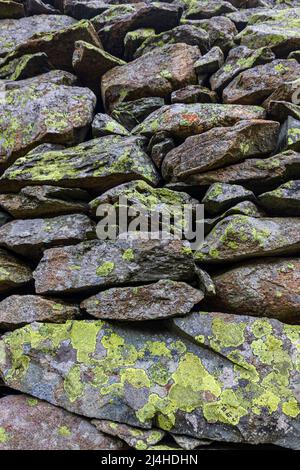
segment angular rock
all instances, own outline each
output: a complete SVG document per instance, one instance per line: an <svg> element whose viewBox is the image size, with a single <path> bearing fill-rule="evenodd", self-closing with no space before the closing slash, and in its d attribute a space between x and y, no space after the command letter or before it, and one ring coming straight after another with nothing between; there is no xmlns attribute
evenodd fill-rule
<svg viewBox="0 0 300 470"><path fill-rule="evenodd" d="M181 448L185 450L193 450L200 446L203 446L210 445L212 441L201 439L202 440L184 436L173 434L172 434L172 436L175 441L180 447Z"/></svg>
<svg viewBox="0 0 300 470"><path fill-rule="evenodd" d="M263 47L253 51L253 50L245 46L239 46L230 50L225 63L218 71L211 76L210 81L212 90L221 91L239 74L243 71L251 68L260 65L273 61L275 58L275 54L267 47Z"/></svg>
<svg viewBox="0 0 300 470"><path fill-rule="evenodd" d="M110 112L120 103L146 97L156 96L160 97L164 97L176 89L183 87L183 86L196 83L196 77L193 65L199 55L199 51L198 47L179 43L180 44L168 45L158 48L127 64L120 67L116 67L103 75L101 85L103 102L105 106Z"/></svg>
<svg viewBox="0 0 300 470"><path fill-rule="evenodd" d="M126 61L133 60L136 51L141 45L144 41L150 37L155 36L155 28L141 28L133 31L129 31L126 35L124 39L124 57Z"/></svg>
<svg viewBox="0 0 300 470"><path fill-rule="evenodd" d="M92 424L100 431L106 434L117 437L122 440L126 442L129 446L138 450L145 450L161 441L165 435L164 431L158 429L146 430L129 426L125 424L104 420L92 420Z"/></svg>
<svg viewBox="0 0 300 470"><path fill-rule="evenodd" d="M149 97L127 102L123 102L116 106L112 112L112 117L122 124L124 127L130 131L144 120L146 117L157 109L161 108L165 104L163 98L155 97Z"/></svg>
<svg viewBox="0 0 300 470"><path fill-rule="evenodd" d="M1 67L0 64L0 78L8 80L21 80L33 77L37 75L42 74L49 72L52 68L45 53L37 53L35 54L28 54L16 59L10 61Z"/></svg>
<svg viewBox="0 0 300 470"><path fill-rule="evenodd" d="M264 101L263 105L268 112L270 107L270 106L273 101L284 101L299 104L300 102L299 98L300 94L300 78L294 80L283 83L273 91L273 93Z"/></svg>
<svg viewBox="0 0 300 470"><path fill-rule="evenodd" d="M85 201L89 198L87 193L82 190L74 188L63 188L52 186L42 185L44 186L24 187L18 194L12 193L4 194L0 194L0 207L5 210L15 218L27 218L71 214L69 213L88 212L88 205Z"/></svg>
<svg viewBox="0 0 300 470"><path fill-rule="evenodd" d="M62 409L28 396L22 395L12 395L1 398L0 403L0 431L1 429L0 449L13 451L18 450L50 450L54 451L61 450L121 450L125 446L117 439L109 436L98 431L88 420L70 413Z"/></svg>
<svg viewBox="0 0 300 470"><path fill-rule="evenodd" d="M300 151L300 121L294 118L289 116L280 129L280 133L278 139L278 149L285 150L289 149L297 151Z"/></svg>
<svg viewBox="0 0 300 470"><path fill-rule="evenodd" d="M134 133L148 136L160 131L165 131L176 137L185 138L196 134L200 134L218 126L231 126L242 120L259 119L264 119L265 113L261 107L233 105L213 104L206 104L199 103L190 105L180 104L176 104L164 106L153 113L134 129Z"/></svg>
<svg viewBox="0 0 300 470"><path fill-rule="evenodd" d="M117 66L125 65L125 62L111 55L102 49L86 42L82 41L76 41L72 62L73 68L82 83L93 91L96 95L100 95L101 89L100 85L101 83L101 77L109 70Z"/></svg>
<svg viewBox="0 0 300 470"><path fill-rule="evenodd" d="M194 3L188 4L188 8L185 13L185 17L191 19L204 19L221 16L233 12L237 10L229 1L217 0L210 0L209 2L206 0L198 0Z"/></svg>
<svg viewBox="0 0 300 470"><path fill-rule="evenodd" d="M46 73L26 79L17 81L13 80L8 80L2 81L6 92L13 90L20 90L24 88L33 87L33 88L38 87L43 85L44 87L50 84L54 85L58 85L69 86L78 85L78 81L76 76L68 72L59 70L51 70L47 73ZM6 57L12 56L11 54ZM23 91L26 93L26 90Z"/></svg>
<svg viewBox="0 0 300 470"><path fill-rule="evenodd" d="M216 93L205 87L197 85L190 85L186 87L173 92L172 91L171 98L171 104L178 103L183 103L187 104L196 103L215 103L218 101L218 97Z"/></svg>
<svg viewBox="0 0 300 470"><path fill-rule="evenodd" d="M94 17L102 13L110 7L109 3L104 0L64 0L63 3L64 13L73 17L79 20L84 18L89 19Z"/></svg>
<svg viewBox="0 0 300 470"><path fill-rule="evenodd" d="M78 318L80 314L79 308L75 305L68 304L59 300L54 300L35 295L11 295L0 302L0 328L11 330L18 328L26 324L38 321L42 322L63 323L67 320Z"/></svg>
<svg viewBox="0 0 300 470"><path fill-rule="evenodd" d="M158 181L158 176L152 162L139 145L140 139L135 137L108 136L85 142L75 147L59 151L52 151L30 154L17 160L12 166L8 168L0 179L0 187L8 188L15 190L22 187L30 185L50 184L67 187L94 189L102 192L118 184L137 179L143 179L155 185Z"/></svg>
<svg viewBox="0 0 300 470"><path fill-rule="evenodd" d="M71 145L81 141L85 136L93 117L93 111L96 104L96 98L90 89L47 83L48 74L46 74L44 83L34 79L29 79L27 85L7 91L5 100L0 102L0 167L5 167L11 163L18 157L24 154L39 144L45 142L62 143Z"/></svg>
<svg viewBox="0 0 300 470"><path fill-rule="evenodd" d="M167 153L171 151L175 146L174 139L168 136L168 133L163 132L159 132L152 136L149 142L148 150L151 154L151 158L155 164L157 168L161 169L161 165Z"/></svg>
<svg viewBox="0 0 300 470"><path fill-rule="evenodd" d="M134 287L114 288L103 291L83 301L80 306L90 315L97 318L104 319L124 321L141 321L161 319L177 316L184 315L190 312L194 305L202 301L204 297L203 292L192 287L185 283L166 280L161 280L155 283L143 286Z"/></svg>
<svg viewBox="0 0 300 470"><path fill-rule="evenodd" d="M300 324L300 316L299 312L300 298L299 288L300 284L300 258L273 258L260 261L249 261L213 277L216 288L216 296L210 301L213 308L221 309L239 315L244 314L262 317L276 318L284 322L288 322Z"/></svg>
<svg viewBox="0 0 300 470"><path fill-rule="evenodd" d="M116 239L118 240L94 241L84 242L75 246L45 250L43 258L34 273L36 293L70 293L77 292L94 287L106 287L127 285L138 282L142 283L166 279L189 282L195 278L195 268L191 250L188 243L177 240L152 240L132 239L126 240Z"/></svg>
<svg viewBox="0 0 300 470"><path fill-rule="evenodd" d="M271 118L278 121L283 123L285 121L289 118L289 116L298 120L300 120L300 106L296 105L297 104L290 103L283 101L270 101L268 109L268 112Z"/></svg>
<svg viewBox="0 0 300 470"><path fill-rule="evenodd" d="M42 0L25 0L26 15L29 16L33 15L48 14L60 14L61 12L48 3L46 3ZM51 2L54 3L56 2Z"/></svg>
<svg viewBox="0 0 300 470"><path fill-rule="evenodd" d="M249 70L247 70L239 74L223 91L223 99L224 103L233 104L255 105L259 104L275 91L274 90L285 82L294 80L298 78L300 73L300 64L293 59L289 60L275 60L266 64L257 66Z"/></svg>
<svg viewBox="0 0 300 470"><path fill-rule="evenodd" d="M0 369L6 384L16 389L26 392L81 415L103 420L115 421L145 429L156 428L201 439L209 439L228 442L271 443L295 449L299 447L299 420L297 358L297 341L300 327L288 325L272 320L205 312L193 314L185 318L171 321L172 330L167 326L160 325L159 332L147 330L142 326L134 329L100 321L69 321L62 325L36 323L4 336L0 343L1 353ZM45 366L50 373L44 374Z"/></svg>
<svg viewBox="0 0 300 470"><path fill-rule="evenodd" d="M224 62L224 55L221 49L217 46L212 48L209 52L195 62L194 67L198 76L202 76L211 75L215 72L220 68L221 68Z"/></svg>
<svg viewBox="0 0 300 470"><path fill-rule="evenodd" d="M197 46L203 54L209 50L209 37L208 33L204 30L191 25L181 25L176 27L169 31L164 32L156 35L153 35L146 39L142 44L137 50L134 57L137 58L144 54L149 52L158 47L161 47L167 44L184 43L193 46Z"/></svg>
<svg viewBox="0 0 300 470"><path fill-rule="evenodd" d="M52 246L68 245L75 244L86 239L95 237L95 233L93 224L87 216L82 214L74 214L70 215L64 215L52 218L40 219L35 219L15 220L7 223L0 228L0 246L7 248L18 254L28 257L36 257L41 255L43 250Z"/></svg>
<svg viewBox="0 0 300 470"><path fill-rule="evenodd" d="M276 148L279 129L279 124L273 121L259 120L240 121L234 127L217 127L201 134L193 136L187 138L184 143L167 154L162 165L162 173L164 178L168 181L173 181L184 180L191 175L205 172L212 169L225 166L256 156L263 156L269 154ZM222 115L220 114L220 121L222 124ZM208 121L204 121L204 126L206 125Z"/></svg>
<svg viewBox="0 0 300 470"><path fill-rule="evenodd" d="M200 28L205 30L209 35L210 47L219 46L225 54L233 47L234 43L234 39L238 32L236 28L234 23L228 18L224 16L217 16L209 19L199 20L181 20L183 21L196 26Z"/></svg>
<svg viewBox="0 0 300 470"><path fill-rule="evenodd" d="M26 264L4 249L0 249L0 293L6 293L14 289L28 285L33 279L32 273L30 268Z"/></svg>
<svg viewBox="0 0 300 470"><path fill-rule="evenodd" d="M98 113L95 117L92 123L92 133L94 138L102 137L108 135L119 135L128 136L129 132L120 124L108 115L106 114Z"/></svg>
<svg viewBox="0 0 300 470"><path fill-rule="evenodd" d="M214 170L201 174L191 175L186 182L190 185L205 186L218 182L223 183L240 184L249 189L253 190L266 191L267 188L273 188L284 182L294 178L300 178L300 154L293 151L287 151L277 155L263 159L248 159L243 162L220 169Z"/></svg>
<svg viewBox="0 0 300 470"><path fill-rule="evenodd" d="M300 216L300 179L295 181L290 181L280 186L276 189L272 191L261 194L258 199L261 206L269 213L279 215L289 215Z"/></svg>
<svg viewBox="0 0 300 470"><path fill-rule="evenodd" d="M0 19L16 19L24 17L25 15L24 5L21 3L15 1L7 0L1 0L0 3Z"/></svg>
<svg viewBox="0 0 300 470"><path fill-rule="evenodd" d="M178 25L180 16L182 12L182 7L165 3L156 3L148 4L140 2L134 4L113 6L108 10L92 20L106 51L118 57L122 57L124 49L123 44L127 32L140 28L154 28L157 33L172 29Z"/></svg>
<svg viewBox="0 0 300 470"><path fill-rule="evenodd" d="M69 26L75 23L74 19L70 17L61 15L38 15L36 16L26 17L18 19L8 19L0 21L0 40L1 46L0 53L0 57L4 57L8 53L12 51L20 44L27 40L34 35L38 33L45 33L59 30Z"/></svg>
<svg viewBox="0 0 300 470"><path fill-rule="evenodd" d="M232 185L224 183L214 183L208 190L202 200L202 204L204 204L205 209L209 214L215 215L219 213L240 202L248 200L255 200L254 194L250 191L239 185Z"/></svg>
<svg viewBox="0 0 300 470"><path fill-rule="evenodd" d="M254 257L262 257L276 255L286 255L299 252L300 242L300 218L295 217L287 218L258 218L239 215L234 215L224 219L216 225L208 235L195 253L195 259L202 262L207 263L233 262Z"/></svg>

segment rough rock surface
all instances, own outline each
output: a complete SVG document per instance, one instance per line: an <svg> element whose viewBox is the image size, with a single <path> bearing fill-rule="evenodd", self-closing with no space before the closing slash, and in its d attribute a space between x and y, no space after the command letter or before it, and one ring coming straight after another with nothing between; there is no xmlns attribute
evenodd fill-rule
<svg viewBox="0 0 300 470"><path fill-rule="evenodd" d="M33 280L31 269L26 264L4 249L0 249L0 292L5 293L17 288L25 286Z"/></svg>
<svg viewBox="0 0 300 470"><path fill-rule="evenodd" d="M300 216L300 180L286 182L274 190L266 193L264 193L259 196L259 202L264 209L268 212L279 215L291 215Z"/></svg>
<svg viewBox="0 0 300 470"><path fill-rule="evenodd" d="M209 189L202 200L202 204L203 203L207 212L214 215L219 213L240 202L247 200L254 200L254 194L250 191L246 189L242 186L236 185L231 185L224 183L216 183L211 185Z"/></svg>

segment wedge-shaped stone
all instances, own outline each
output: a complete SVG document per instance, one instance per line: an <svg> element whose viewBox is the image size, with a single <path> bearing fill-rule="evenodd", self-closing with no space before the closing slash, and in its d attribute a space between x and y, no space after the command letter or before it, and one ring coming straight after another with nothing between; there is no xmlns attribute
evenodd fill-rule
<svg viewBox="0 0 300 470"><path fill-rule="evenodd" d="M177 181L186 179L190 175L199 173L203 173L209 170L225 166L256 156L263 156L271 152L276 148L279 129L279 123L271 121L259 120L252 120L239 122L233 127L218 127L210 130L199 135L192 136L187 138L184 143L169 152L165 157L162 166L162 173L164 178L168 181Z"/></svg>
<svg viewBox="0 0 300 470"><path fill-rule="evenodd" d="M25 55L15 59L5 61L5 65L1 66L0 62L0 78L7 80L21 80L33 77L50 71L52 67L48 60L46 53L37 53L35 54L25 54Z"/></svg>
<svg viewBox="0 0 300 470"><path fill-rule="evenodd" d="M20 86L6 92L6 99L0 102L0 166L5 167L21 155L23 155L37 145L44 142L62 143L72 145L83 140L93 117L93 111L96 104L96 98L90 89L47 83L48 74L45 74L45 82L39 82L39 79L29 79L26 87L25 83Z"/></svg>
<svg viewBox="0 0 300 470"><path fill-rule="evenodd" d="M290 116L289 116L283 124L280 130L278 141L278 148L285 150L289 149L297 151L300 151L300 121Z"/></svg>
<svg viewBox="0 0 300 470"><path fill-rule="evenodd" d="M269 63L252 68L241 73L223 90L223 99L224 103L233 104L255 105L260 104L281 85L286 82L296 80L300 74L300 64L294 59L288 60L275 60Z"/></svg>
<svg viewBox="0 0 300 470"><path fill-rule="evenodd" d="M94 296L87 299L81 303L81 308L85 309L91 316L102 319L133 321L153 320L188 314L195 305L205 298L203 292L192 287L185 283L166 280L161 280L156 283L137 287L114 288L103 291ZM132 257L128 255L129 260Z"/></svg>
<svg viewBox="0 0 300 470"><path fill-rule="evenodd" d="M279 215L289 215L300 216L300 179L295 181L290 181L280 186L276 189L272 191L261 194L258 199L261 206L269 213Z"/></svg>
<svg viewBox="0 0 300 470"><path fill-rule="evenodd" d="M236 11L236 9L229 1L217 0L210 0L209 2L206 0L198 0L194 3L190 4L189 2L185 2L188 7L185 13L185 18L196 19L203 19L225 15L226 13L230 13Z"/></svg>
<svg viewBox="0 0 300 470"><path fill-rule="evenodd" d="M264 317L276 318L285 322L300 323L300 258L274 258L261 261L249 261L221 274L212 276L216 287L216 296L211 301L212 307L240 315L243 314Z"/></svg>
<svg viewBox="0 0 300 470"><path fill-rule="evenodd" d="M4 249L0 249L0 292L5 293L10 291L16 288L25 286L33 280L31 269L23 262Z"/></svg>
<svg viewBox="0 0 300 470"><path fill-rule="evenodd" d="M0 342L1 357L0 364L1 375L7 385L84 416L119 422L145 429L157 428L197 438L231 442L270 443L292 448L299 448L299 419L297 359L297 343L300 327L283 324L276 320L258 319L253 317L204 312L171 321L170 326L159 324L155 330L146 329L143 325L131 328L101 321L69 321L62 325L36 323L4 336Z"/></svg>
<svg viewBox="0 0 300 470"><path fill-rule="evenodd" d="M154 184L158 183L158 176L151 160L139 145L139 139L135 137L108 136L86 142L74 147L59 151L50 151L43 153L33 153L19 159L9 168L5 172L0 181L0 187L17 188L29 185L52 184L67 187L94 188L98 191L104 191L116 185L135 179L143 179Z"/></svg>
<svg viewBox="0 0 300 470"><path fill-rule="evenodd" d="M54 451L61 450L121 450L124 446L121 441L97 430L88 420L70 413L62 409L28 396L22 395L10 395L0 399L0 430L1 434L0 445L0 450L8 450L12 451L19 450L50 450Z"/></svg>
<svg viewBox="0 0 300 470"><path fill-rule="evenodd" d="M74 19L70 17L61 15L37 15L35 16L27 17L19 19L5 19L0 21L0 42L1 46L0 53L0 57L4 56L15 49L18 45L24 42L37 33L44 33L56 31L67 27L75 23Z"/></svg>
<svg viewBox="0 0 300 470"><path fill-rule="evenodd" d="M236 28L234 23L228 18L224 16L216 16L208 19L198 20L191 20L182 18L180 22L194 25L200 28L206 30L209 36L210 47L219 46L226 54L234 45L234 39L238 32Z"/></svg>
<svg viewBox="0 0 300 470"><path fill-rule="evenodd" d="M62 188L44 185L45 186L25 187L17 194L14 193L0 194L0 207L17 219L59 215L82 212L88 212L88 206L85 202L89 197L88 193L80 189L72 188Z"/></svg>
<svg viewBox="0 0 300 470"><path fill-rule="evenodd" d="M102 78L101 86L103 102L108 110L110 111L120 103L124 101L129 101L151 96L164 97L172 92L172 91L190 84L196 84L196 75L193 66L200 53L199 47L179 43L168 45L158 48L127 64L120 67L116 67L105 74Z"/></svg>
<svg viewBox="0 0 300 470"><path fill-rule="evenodd" d="M243 259L255 257L263 257L278 254L285 255L298 252L300 245L300 218L257 218L240 215L234 215L224 219L215 226L195 253L195 259L199 261L208 263L233 262Z"/></svg>
<svg viewBox="0 0 300 470"><path fill-rule="evenodd" d="M43 250L52 246L69 245L79 242L88 238L95 238L94 226L91 220L86 215L80 214L73 214L71 215L65 215L52 218L16 220L9 222L0 228L0 246L4 247L24 256L35 257L41 255Z"/></svg>
<svg viewBox="0 0 300 470"><path fill-rule="evenodd" d="M141 124L134 129L134 133L148 136L154 134L159 131L165 131L175 136L184 138L205 132L215 127L224 126L232 126L241 120L260 119L264 119L265 115L263 108L256 106L250 106L195 103L197 104L176 104L164 106L150 114Z"/></svg>
<svg viewBox="0 0 300 470"><path fill-rule="evenodd" d="M124 240L115 240L102 241L98 240L86 242L73 246L46 250L42 259L34 273L37 293L74 292L94 287L103 287L120 286L135 283L155 282L161 279L168 279L179 281L190 281L195 279L195 267L191 251L188 243L177 240L144 240L140 239Z"/></svg>
<svg viewBox="0 0 300 470"><path fill-rule="evenodd" d="M112 118L108 114L98 113L95 117L92 123L92 133L94 138L101 137L108 135L119 135L128 136L129 132L119 123Z"/></svg>
<svg viewBox="0 0 300 470"><path fill-rule="evenodd" d="M224 183L214 183L208 190L202 200L206 211L211 214L217 214L223 211L240 202L248 200L255 200L254 194L250 191L239 185L232 185Z"/></svg>
<svg viewBox="0 0 300 470"><path fill-rule="evenodd" d="M85 18L87 19L92 18L106 10L110 7L109 3L104 0L64 0L63 5L64 13L74 18L79 19Z"/></svg>
<svg viewBox="0 0 300 470"><path fill-rule="evenodd" d="M295 103L299 103L300 78L283 83L273 91L273 93L264 101L263 105L268 112L272 102L277 101L281 101L290 102L290 104Z"/></svg>
<svg viewBox="0 0 300 470"><path fill-rule="evenodd" d="M112 117L122 124L124 127L130 131L139 124L150 114L157 109L165 105L164 98L154 97L149 97L147 98L143 98L127 102L123 102L118 105L114 109L112 113Z"/></svg>
<svg viewBox="0 0 300 470"><path fill-rule="evenodd" d="M11 295L0 302L0 328L3 329L13 330L26 324L37 321L57 323L64 323L66 320L73 319L80 316L79 308L75 305L68 304L59 300L54 300L35 295Z"/></svg>

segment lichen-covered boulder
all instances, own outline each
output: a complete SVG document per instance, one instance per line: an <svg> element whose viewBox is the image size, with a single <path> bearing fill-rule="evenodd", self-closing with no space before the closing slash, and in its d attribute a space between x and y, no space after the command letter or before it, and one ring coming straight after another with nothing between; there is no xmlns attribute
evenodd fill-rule
<svg viewBox="0 0 300 470"><path fill-rule="evenodd" d="M113 134L119 135L128 136L129 132L123 126L108 115L102 113L98 113L95 117L92 123L92 133L94 138L102 137L108 135L115 135Z"/></svg>
<svg viewBox="0 0 300 470"><path fill-rule="evenodd" d="M33 15L48 14L61 14L60 10L56 9L54 5L58 7L59 6L56 1L57 0L48 0L53 3L52 4L48 3L45 3L44 0L22 0L22 2L25 2L26 15L29 16Z"/></svg>
<svg viewBox="0 0 300 470"><path fill-rule="evenodd" d="M185 24L191 24L196 26L207 31L209 37L210 47L219 46L226 54L234 45L234 39L238 32L234 24L228 17L224 16L216 16L208 19L196 20L192 20L184 18L181 19L181 22Z"/></svg>
<svg viewBox="0 0 300 470"><path fill-rule="evenodd" d="M300 258L272 258L264 260L248 261L220 274L213 276L213 280L216 288L216 296L210 300L214 308L223 310L240 315L243 314L264 317L276 318L282 321L300 324L300 294L299 290L300 280Z"/></svg>
<svg viewBox="0 0 300 470"><path fill-rule="evenodd" d="M195 104L176 104L164 106L150 114L141 124L134 129L134 133L148 136L160 131L168 132L176 137L186 138L192 135L203 133L215 127L224 126L232 126L242 120L265 119L265 112L262 107L254 106L228 105L218 104L207 104L197 103Z"/></svg>
<svg viewBox="0 0 300 470"><path fill-rule="evenodd" d="M72 145L83 140L93 117L93 113L96 102L96 97L89 89L46 82L49 74L45 74L45 82L39 79L28 79L28 84L24 83L20 86L6 92L6 99L0 101L0 166L5 167L18 157L23 155L34 147L44 142L62 143Z"/></svg>
<svg viewBox="0 0 300 470"><path fill-rule="evenodd" d="M88 212L88 205L85 201L89 199L88 193L83 190L76 188L63 188L52 186L42 185L44 186L23 187L18 194L14 193L0 194L0 207L17 219L50 216L55 216L73 213Z"/></svg>
<svg viewBox="0 0 300 470"><path fill-rule="evenodd" d="M224 55L221 49L217 45L208 51L204 56L200 58L195 62L194 67L198 76L210 76L220 68L221 68L224 62Z"/></svg>
<svg viewBox="0 0 300 470"><path fill-rule="evenodd" d="M20 44L24 42L35 34L40 33L54 32L67 27L75 23L74 19L68 16L60 15L38 15L34 16L31 16L18 19L6 19L0 20L0 44L1 42L0 57L2 57L12 51Z"/></svg>
<svg viewBox="0 0 300 470"><path fill-rule="evenodd" d="M102 0L63 0L63 9L65 14L69 15L74 18L78 19L82 19L84 18L89 19L94 17L102 13L110 7L109 3Z"/></svg>
<svg viewBox="0 0 300 470"><path fill-rule="evenodd" d="M259 120L240 121L234 127L217 127L201 134L188 137L183 144L170 151L165 157L162 164L162 174L167 181L181 181L188 180L191 174L203 173L214 168L218 168L242 161L248 158L258 156L263 156L275 150L277 143L279 128L279 124L273 121Z"/></svg>
<svg viewBox="0 0 300 470"><path fill-rule="evenodd" d="M258 199L261 206L269 213L280 215L291 215L300 216L300 180L296 180L285 183L272 191L261 194Z"/></svg>
<svg viewBox="0 0 300 470"><path fill-rule="evenodd" d="M87 419L77 416L43 401L24 395L10 395L0 399L0 450L50 450L54 451L59 450L119 450L124 449L124 444L119 440L97 430Z"/></svg>
<svg viewBox="0 0 300 470"><path fill-rule="evenodd" d="M224 219L215 226L195 253L195 259L202 262L209 263L232 262L257 256L261 257L281 254L285 255L298 252L300 244L300 218L295 217L287 218L257 218L240 215L234 215Z"/></svg>
<svg viewBox="0 0 300 470"><path fill-rule="evenodd" d="M187 4L187 9L184 16L191 19L203 19L220 16L236 11L236 8L229 1L219 0L209 0L211 1L203 0L198 0L193 3L187 2L189 1L183 2Z"/></svg>
<svg viewBox="0 0 300 470"><path fill-rule="evenodd" d="M278 87L285 82L292 81L300 77L300 64L294 59L286 60L278 59L266 64L257 66L240 73L223 91L223 99L224 103L232 104L259 105Z"/></svg>
<svg viewBox="0 0 300 470"><path fill-rule="evenodd" d="M169 326L160 325L159 334L141 326L134 329L100 321L69 321L62 325L35 323L4 336L0 342L0 370L6 384L12 387L84 416L113 421L148 429L153 427L193 437L233 442L270 443L292 448L299 448L299 420L297 354L297 342L300 327L283 324L276 320L259 319L241 316L205 312L174 320ZM43 374L46 366L48 373Z"/></svg>
<svg viewBox="0 0 300 470"><path fill-rule="evenodd" d="M283 150L290 149L297 151L300 151L300 120L296 119L289 115L288 117L281 127L280 132L278 139L278 148Z"/></svg>
<svg viewBox="0 0 300 470"><path fill-rule="evenodd" d="M105 290L85 300L81 304L81 308L87 311L91 316L102 319L133 321L143 321L167 318L171 317L184 315L190 312L194 305L202 301L204 297L203 292L192 287L185 283L166 280L161 280L156 283L142 286L115 288ZM132 253L128 253L129 260Z"/></svg>
<svg viewBox="0 0 300 470"><path fill-rule="evenodd" d="M11 295L0 302L0 328L3 329L12 330L22 326L36 321L58 323L63 323L67 320L77 318L81 315L79 309L76 305L69 304L57 299L54 300L35 295Z"/></svg>
<svg viewBox="0 0 300 470"><path fill-rule="evenodd" d="M14 289L21 287L28 286L31 281L33 281L32 271L24 262L18 259L13 255L9 252L3 249L0 249L0 293L6 293Z"/></svg>
<svg viewBox="0 0 300 470"><path fill-rule="evenodd" d="M52 218L15 220L7 223L0 228L0 246L11 250L26 257L36 257L41 255L43 250L52 246L69 245L75 244L86 239L96 237L94 225L87 215L79 214L73 214L69 215L63 215Z"/></svg>
<svg viewBox="0 0 300 470"><path fill-rule="evenodd" d="M238 203L246 200L251 201L255 200L254 194L250 191L239 185L232 185L224 183L214 183L208 190L202 200L202 204L204 204L205 210L209 213L214 215L219 213Z"/></svg>
<svg viewBox="0 0 300 470"><path fill-rule="evenodd" d="M94 287L101 287L122 286L134 283L154 282L163 279L170 279L176 281L193 281L196 276L196 271L191 250L188 243L180 240L144 240L140 238L126 240L121 239L101 241L99 240L84 242L74 246L48 249L34 272L35 284L37 293L70 293Z"/></svg>
<svg viewBox="0 0 300 470"><path fill-rule="evenodd" d="M123 66L116 67L104 74L101 81L102 97L107 110L112 111L120 102L135 100L140 98L153 96L164 97L169 94L174 90L189 84L196 84L196 76L193 65L200 54L199 47L180 43L167 45L160 48L156 48L152 51Z"/></svg>
<svg viewBox="0 0 300 470"><path fill-rule="evenodd" d="M188 85L188 86L172 92L171 97L171 104L178 103L183 103L187 104L196 103L215 103L218 101L218 97L216 93L212 91L208 88L198 85Z"/></svg>
<svg viewBox="0 0 300 470"><path fill-rule="evenodd" d="M33 77L37 75L49 72L52 68L52 66L49 62L47 55L44 53L38 53L34 54L26 54L18 58L13 59L9 61L9 56L4 62L2 66L0 62L0 78L7 80L21 80Z"/></svg>
<svg viewBox="0 0 300 470"><path fill-rule="evenodd" d="M133 60L134 57L137 50L142 44L145 40L155 35L155 28L139 28L132 31L128 31L124 39L124 59L127 61Z"/></svg>
<svg viewBox="0 0 300 470"><path fill-rule="evenodd" d="M139 144L140 140L136 137L125 137L112 135L85 142L77 146L63 150L54 150L45 152L29 154L17 160L13 165L8 168L0 179L0 186L15 190L28 185L52 184L65 187L93 188L99 191L104 191L116 185L135 179L143 179L154 185L158 183L158 176L153 163Z"/></svg>
<svg viewBox="0 0 300 470"><path fill-rule="evenodd" d="M149 97L121 103L115 107L111 114L114 119L121 123L124 127L130 131L139 124L150 114L154 111L158 109L165 104L164 99L157 97Z"/></svg>

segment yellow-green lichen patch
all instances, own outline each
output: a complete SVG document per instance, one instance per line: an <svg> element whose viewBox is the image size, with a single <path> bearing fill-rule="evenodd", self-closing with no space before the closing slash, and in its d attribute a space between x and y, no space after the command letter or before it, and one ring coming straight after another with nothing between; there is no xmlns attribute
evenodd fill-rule
<svg viewBox="0 0 300 470"><path fill-rule="evenodd" d="M83 395L84 391L84 384L81 378L81 373L80 366L78 365L73 365L68 373L65 378L64 383L64 389L70 401L70 402L74 402Z"/></svg>
<svg viewBox="0 0 300 470"><path fill-rule="evenodd" d="M0 427L0 445L1 443L5 443L9 440L9 436L6 430L2 427Z"/></svg>
<svg viewBox="0 0 300 470"><path fill-rule="evenodd" d="M270 414L273 412L277 411L279 403L281 402L280 398L271 391L268 390L264 392L259 396L253 399L252 405L252 410L255 414L260 415L262 411L263 410L267 408Z"/></svg>
<svg viewBox="0 0 300 470"><path fill-rule="evenodd" d="M141 369L133 368L127 368L121 371L121 383L125 383L126 382L136 388L140 388L145 387L149 388L151 384L149 379L145 371Z"/></svg>
<svg viewBox="0 0 300 470"><path fill-rule="evenodd" d="M237 425L242 417L246 415L248 411L243 407L235 394L232 390L224 390L220 396L219 400L217 402L207 403L203 404L203 410L204 416L208 422L212 423L221 422L225 424L233 425Z"/></svg>
<svg viewBox="0 0 300 470"><path fill-rule="evenodd" d="M102 323L101 321L97 322L74 322L70 333L70 337L72 345L77 351L77 360L80 362L89 362L89 355L95 351L97 335L99 331L99 327L101 327Z"/></svg>
<svg viewBox="0 0 300 470"><path fill-rule="evenodd" d="M26 402L29 406L33 407L37 405L38 404L38 400L36 398L30 397L28 398L27 398Z"/></svg>
<svg viewBox="0 0 300 470"><path fill-rule="evenodd" d="M133 261L134 259L134 254L133 249L129 248L126 250L125 250L122 256L122 259L126 261Z"/></svg>
<svg viewBox="0 0 300 470"><path fill-rule="evenodd" d="M71 430L66 426L62 426L58 428L58 434L63 437L70 437L72 434Z"/></svg>
<svg viewBox="0 0 300 470"><path fill-rule="evenodd" d="M246 327L246 324L242 322L226 321L221 318L215 318L212 322L212 330L213 336L211 339L210 343L213 348L217 350L224 348L231 347L235 347L239 346L245 342L244 332Z"/></svg>
<svg viewBox="0 0 300 470"><path fill-rule="evenodd" d="M96 273L98 276L105 277L112 273L115 267L115 265L113 262L109 262L107 261L102 264L96 269Z"/></svg>
<svg viewBox="0 0 300 470"><path fill-rule="evenodd" d="M297 418L300 413L300 406L296 399L295 398L291 398L290 400L284 403L283 402L282 409L283 413L288 416L293 418Z"/></svg>

